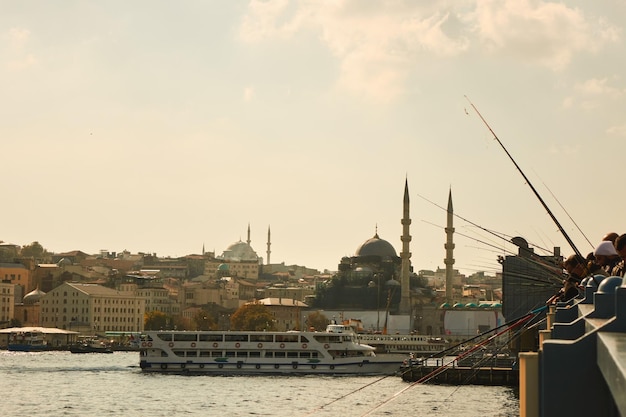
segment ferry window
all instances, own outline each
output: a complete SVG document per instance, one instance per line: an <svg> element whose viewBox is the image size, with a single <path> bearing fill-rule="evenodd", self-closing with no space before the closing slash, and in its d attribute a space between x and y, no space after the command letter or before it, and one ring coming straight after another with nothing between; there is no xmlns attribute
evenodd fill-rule
<svg viewBox="0 0 626 417"><path fill-rule="evenodd" d="M312 356L313 358L317 358L318 356L318 352L312 352Z"/></svg>
<svg viewBox="0 0 626 417"><path fill-rule="evenodd" d="M223 352L221 351L212 351L211 353L211 357L221 357L223 356Z"/></svg>
<svg viewBox="0 0 626 417"><path fill-rule="evenodd" d="M209 351L200 351L199 354L200 357L209 357L211 354L211 352Z"/></svg>
<svg viewBox="0 0 626 417"><path fill-rule="evenodd" d="M171 341L172 339L172 334L162 333L158 333L157 336L160 339L164 341ZM152 340L148 334L148 340Z"/></svg>
<svg viewBox="0 0 626 417"><path fill-rule="evenodd" d="M273 352L269 351L266 351L265 353L265 357L268 358L272 358L273 356Z"/></svg>
<svg viewBox="0 0 626 417"><path fill-rule="evenodd" d="M271 334L251 334L250 337L250 341L253 342L273 342L273 335Z"/></svg>
<svg viewBox="0 0 626 417"><path fill-rule="evenodd" d="M297 358L298 356L298 352L293 352L289 351L291 352L287 352L287 357L290 358Z"/></svg>
<svg viewBox="0 0 626 417"><path fill-rule="evenodd" d="M188 332L190 333L175 333L174 336L174 341L196 341L197 339L197 334L193 332Z"/></svg>
<svg viewBox="0 0 626 417"><path fill-rule="evenodd" d="M247 357L247 352L245 351L237 351L236 356L239 357Z"/></svg>
<svg viewBox="0 0 626 417"><path fill-rule="evenodd" d="M308 343L310 342L308 338L304 336L301 336L301 342L304 343Z"/></svg>
<svg viewBox="0 0 626 417"><path fill-rule="evenodd" d="M284 358L285 356L285 352L283 351L279 351L275 352L275 357L278 358Z"/></svg>
<svg viewBox="0 0 626 417"><path fill-rule="evenodd" d="M197 355L197 351L186 351L186 356L189 357L196 357Z"/></svg>
<svg viewBox="0 0 626 417"><path fill-rule="evenodd" d="M168 356L167 352L163 351L161 351L161 357L168 357Z"/></svg>
<svg viewBox="0 0 626 417"><path fill-rule="evenodd" d="M225 341L246 342L248 341L248 335L246 334L226 334L225 337Z"/></svg>
<svg viewBox="0 0 626 417"><path fill-rule="evenodd" d="M225 356L228 357L235 357L236 353L233 351L226 351L226 352Z"/></svg>
<svg viewBox="0 0 626 417"><path fill-rule="evenodd" d="M300 337L296 334L290 334L288 335L276 335L276 342L298 342L298 337Z"/></svg>
<svg viewBox="0 0 626 417"><path fill-rule="evenodd" d="M300 357L303 358L310 358L311 356L311 352L300 352Z"/></svg>
<svg viewBox="0 0 626 417"><path fill-rule="evenodd" d="M211 341L209 342L217 341L221 342L223 338L223 334L207 334L201 333L199 336L199 341L203 342L204 341Z"/></svg>
<svg viewBox="0 0 626 417"><path fill-rule="evenodd" d="M257 351L252 351L250 352L249 353L249 357L253 358L253 357L257 358L261 357L261 352Z"/></svg>
<svg viewBox="0 0 626 417"><path fill-rule="evenodd" d="M185 355L185 351L179 350L175 350L177 351L173 351L174 355L182 357L186 356Z"/></svg>

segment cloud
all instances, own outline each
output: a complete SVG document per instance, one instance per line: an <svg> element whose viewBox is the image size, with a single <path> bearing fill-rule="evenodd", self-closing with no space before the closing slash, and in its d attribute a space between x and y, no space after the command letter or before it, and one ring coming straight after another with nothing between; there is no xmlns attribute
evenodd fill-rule
<svg viewBox="0 0 626 417"><path fill-rule="evenodd" d="M11 28L2 38L4 42L6 52L4 65L7 69L15 71L27 68L37 64L37 60L33 54L25 51L31 35L29 30L21 28Z"/></svg>
<svg viewBox="0 0 626 417"><path fill-rule="evenodd" d="M609 127L606 132L610 135L617 136L626 137L626 124L622 125L613 126Z"/></svg>
<svg viewBox="0 0 626 417"><path fill-rule="evenodd" d="M253 99L255 95L255 91L253 87L246 87L245 89L244 87L243 98L244 102L251 102Z"/></svg>
<svg viewBox="0 0 626 417"><path fill-rule="evenodd" d="M601 19L595 20L587 18L580 9L569 7L562 3L555 3L538 0L485 0L477 2L476 8L468 22L474 25L474 30L482 46L493 54L509 55L525 61L545 66L555 71L563 70L571 61L574 55L579 52L597 52L604 44L619 40L620 30Z"/></svg>
<svg viewBox="0 0 626 417"><path fill-rule="evenodd" d="M609 104L622 99L626 96L626 89L614 87L610 84L612 80L606 78L592 78L574 85L572 89L572 94L563 100L563 107L568 108L578 107L586 110L592 110ZM618 81L617 79L612 81Z"/></svg>
<svg viewBox="0 0 626 417"><path fill-rule="evenodd" d="M292 2L285 0L251 0L240 27L240 39L245 42L258 42L278 39L285 41L294 39L299 32L308 31L315 33L339 63L340 72L337 79L337 87L378 100L392 100L403 93L408 77L421 69L426 61L440 59L451 59L471 52L493 56L511 57L520 63L543 66L555 71L563 70L578 52L597 52L605 43L619 40L620 31L603 20L591 20L580 10L563 4L536 0L474 0L418 2L410 0L383 0L375 2L358 0L304 0Z"/></svg>

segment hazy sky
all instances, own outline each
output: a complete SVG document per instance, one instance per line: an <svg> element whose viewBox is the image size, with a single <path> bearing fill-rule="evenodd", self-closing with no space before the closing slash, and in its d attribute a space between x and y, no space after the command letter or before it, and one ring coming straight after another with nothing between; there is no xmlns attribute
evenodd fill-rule
<svg viewBox="0 0 626 417"><path fill-rule="evenodd" d="M245 236L250 223L252 247L265 258L268 225L272 233L271 261L334 270L342 257L354 255L359 245L376 233L401 252L403 182L408 178L411 202L411 260L416 270L443 267L446 212L434 204L444 207L451 187L456 214L485 228L511 236L518 235L543 248L561 247L565 255L573 253L517 170L469 105L465 95L475 104L583 253L593 250L584 235L595 245L607 231L626 232L622 171L626 148L626 0L548 2L538 0L468 1L361 0L257 1L5 1L0 1L0 166L4 175L0 208L0 240L21 245L37 240L49 251L143 251L172 257L215 250L217 254ZM514 246L456 218L456 267L465 273L500 270L496 257L515 250Z"/></svg>

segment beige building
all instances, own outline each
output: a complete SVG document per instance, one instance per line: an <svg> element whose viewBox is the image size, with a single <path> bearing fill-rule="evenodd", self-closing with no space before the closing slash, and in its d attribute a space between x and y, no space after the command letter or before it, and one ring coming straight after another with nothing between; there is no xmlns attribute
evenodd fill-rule
<svg viewBox="0 0 626 417"><path fill-rule="evenodd" d="M15 296L14 291L15 285L7 281L2 281L0 284L0 324L8 324L10 320L14 318L15 313L14 309L15 303Z"/></svg>
<svg viewBox="0 0 626 417"><path fill-rule="evenodd" d="M107 331L134 332L142 331L144 323L145 303L143 298L131 292L120 291L94 284L71 283L67 282L55 288L41 297L41 327L54 327L84 333L94 333Z"/></svg>
<svg viewBox="0 0 626 417"><path fill-rule="evenodd" d="M256 303L265 305L275 317L274 322L277 331L302 330L301 317L301 310L308 308L308 305L300 301L284 298L265 298L254 302Z"/></svg>
<svg viewBox="0 0 626 417"><path fill-rule="evenodd" d="M14 288L14 294L18 299L15 301L21 302L23 296L34 289L35 287L32 282L31 275L31 271L24 265L20 263L0 263L0 280L3 282L9 282L20 287L20 288L16 290Z"/></svg>

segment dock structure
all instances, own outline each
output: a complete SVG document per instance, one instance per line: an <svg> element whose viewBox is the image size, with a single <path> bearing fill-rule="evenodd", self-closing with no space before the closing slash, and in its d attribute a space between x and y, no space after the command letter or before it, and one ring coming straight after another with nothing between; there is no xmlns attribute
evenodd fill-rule
<svg viewBox="0 0 626 417"><path fill-rule="evenodd" d="M597 276L583 280L584 293L578 298L551 306L548 315L547 329L540 332L538 352L524 352L519 355L520 375L520 417L546 417L560 415L582 416L587 415L610 416L626 416L626 396L623 391L626 386L626 284L622 277Z"/></svg>
<svg viewBox="0 0 626 417"><path fill-rule="evenodd" d="M442 368L433 366L413 366L402 371L402 379L408 382L414 382L433 374L433 376L428 379L428 383L436 384L457 385L479 385L502 386L518 386L519 380L519 369L508 367L503 367L483 366L479 367L457 366L451 366L447 368L442 372L438 372Z"/></svg>

